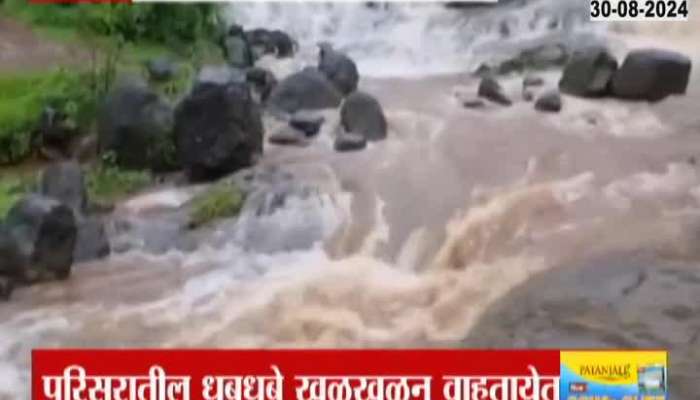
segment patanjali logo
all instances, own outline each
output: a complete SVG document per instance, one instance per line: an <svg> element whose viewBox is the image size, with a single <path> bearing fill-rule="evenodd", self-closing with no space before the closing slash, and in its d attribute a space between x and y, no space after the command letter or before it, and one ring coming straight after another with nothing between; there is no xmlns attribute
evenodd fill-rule
<svg viewBox="0 0 700 400"><path fill-rule="evenodd" d="M606 381L614 381L630 379L632 372L632 366L629 364L607 365L582 365L579 371L579 375L583 377L596 379Z"/></svg>

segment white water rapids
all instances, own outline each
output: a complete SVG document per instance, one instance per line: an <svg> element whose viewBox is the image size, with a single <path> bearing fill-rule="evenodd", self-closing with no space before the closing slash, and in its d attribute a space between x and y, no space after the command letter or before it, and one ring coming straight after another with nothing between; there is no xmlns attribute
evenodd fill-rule
<svg viewBox="0 0 700 400"><path fill-rule="evenodd" d="M119 206L115 218L136 228L124 237L116 227L113 241L127 241L135 249L100 262L75 266L70 280L19 289L9 303L0 305L0 399L28 399L31 348L42 347L366 347L457 346L473 331L488 308L535 275L578 260L623 251L650 250L665 256L696 261L700 205L700 172L692 159L700 155L699 78L695 72L687 95L652 105L607 99L587 100L565 97L564 111L553 115L537 114L529 103L520 100L520 77L503 81L516 103L508 108L465 109L455 100L454 91L475 91L476 82L463 72L526 43L557 37L578 40L605 37L621 55L630 47L651 44L674 48L700 60L698 20L682 24L621 24L610 27L590 24L582 1L512 2L496 8L451 10L438 5L393 4L370 9L360 4L235 4L229 14L246 27L283 28L299 41L301 52L294 60L266 62L278 71L291 71L314 62L316 42L329 41L358 61L362 88L380 98L390 125L389 138L358 153L333 153L331 135L339 117L331 110L318 140L304 148L267 145L256 173L288 177L272 185L271 194L248 205L239 219L225 221L194 238L194 247L179 246L169 210L178 208L197 188L170 189L137 197ZM544 74L548 86L556 85L558 72Z"/></svg>

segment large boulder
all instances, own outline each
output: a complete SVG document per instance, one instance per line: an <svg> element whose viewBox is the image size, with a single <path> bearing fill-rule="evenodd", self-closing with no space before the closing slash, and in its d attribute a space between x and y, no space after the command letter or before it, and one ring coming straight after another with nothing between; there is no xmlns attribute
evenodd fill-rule
<svg viewBox="0 0 700 400"><path fill-rule="evenodd" d="M300 110L315 110L329 108L337 108L340 104L342 100L342 95L326 77L326 76L314 68L309 67L297 73L290 75L279 83L271 92L268 101L268 105L273 108L289 113L294 113Z"/></svg>
<svg viewBox="0 0 700 400"><path fill-rule="evenodd" d="M364 149L367 145L367 139L360 134L349 132L343 132L337 136L334 145L334 149L339 152L347 152L358 151Z"/></svg>
<svg viewBox="0 0 700 400"><path fill-rule="evenodd" d="M179 104L175 112L175 132L178 151L189 178L196 181L216 179L224 175L252 165L262 151L263 127L260 111L252 96L246 83L231 82L226 84L200 84Z"/></svg>
<svg viewBox="0 0 700 400"><path fill-rule="evenodd" d="M618 67L617 59L604 47L595 46L581 49L575 52L569 60L565 68L559 84L560 90L565 93L578 96L589 97L603 96L609 93L610 82Z"/></svg>
<svg viewBox="0 0 700 400"><path fill-rule="evenodd" d="M346 55L333 49L328 44L322 44L320 50L318 69L330 80L344 96L356 90L359 82L359 74L355 62Z"/></svg>
<svg viewBox="0 0 700 400"><path fill-rule="evenodd" d="M171 170L177 167L178 163L174 146L173 127L173 111L171 106L165 102L154 92L148 88L137 85L130 84L120 86L108 95L100 113L98 121L99 145L101 153L110 152L114 154L117 165L130 169L150 169L156 171L164 171Z"/></svg>
<svg viewBox="0 0 700 400"><path fill-rule="evenodd" d="M14 288L14 280L11 278L6 276L0 275L0 301L5 301L9 300Z"/></svg>
<svg viewBox="0 0 700 400"><path fill-rule="evenodd" d="M341 122L344 129L347 132L358 134L370 141L381 140L387 137L387 122L381 106L377 100L372 96L363 92L354 92L346 98L341 109Z"/></svg>
<svg viewBox="0 0 700 400"><path fill-rule="evenodd" d="M484 77L481 81L478 90L478 95L487 99L491 101L505 106L509 106L512 104L512 100L508 97L500 84L497 80L492 77Z"/></svg>
<svg viewBox="0 0 700 400"><path fill-rule="evenodd" d="M615 75L612 81L612 90L614 95L621 98L657 101L674 94L685 94L688 85L691 69L691 60L686 56L676 52L654 49L643 49L629 53L622 65Z"/></svg>
<svg viewBox="0 0 700 400"><path fill-rule="evenodd" d="M19 244L4 225L0 225L0 284L4 289L0 288L0 298L4 299L8 299L13 289L15 280L20 276L26 263L24 258L21 253Z"/></svg>
<svg viewBox="0 0 700 400"><path fill-rule="evenodd" d="M83 212L87 205L87 196L83 171L78 163L73 161L68 161L50 165L42 173L40 188L43 195L53 198L68 206L77 213Z"/></svg>
<svg viewBox="0 0 700 400"><path fill-rule="evenodd" d="M73 211L67 206L54 199L38 195L29 195L17 203L8 214L4 226L5 231L0 242L4 242L0 247L0 251L3 255L0 265L0 274L10 277L18 281L29 283L49 279L64 279L68 277L73 263L73 255L77 234L76 222ZM13 248L13 239L17 246Z"/></svg>

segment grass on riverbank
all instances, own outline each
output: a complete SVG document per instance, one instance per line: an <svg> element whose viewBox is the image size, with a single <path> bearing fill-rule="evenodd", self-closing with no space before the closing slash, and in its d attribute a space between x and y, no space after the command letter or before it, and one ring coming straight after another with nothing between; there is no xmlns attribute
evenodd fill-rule
<svg viewBox="0 0 700 400"><path fill-rule="evenodd" d="M190 228L196 228L209 223L215 220L236 216L241 210L245 197L242 191L237 187L228 183L221 183L211 187L204 192L196 196L192 201L192 208L190 214Z"/></svg>

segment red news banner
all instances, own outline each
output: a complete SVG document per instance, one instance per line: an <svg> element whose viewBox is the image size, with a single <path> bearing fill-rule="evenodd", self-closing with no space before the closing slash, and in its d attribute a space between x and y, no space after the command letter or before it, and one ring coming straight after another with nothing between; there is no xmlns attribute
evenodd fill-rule
<svg viewBox="0 0 700 400"><path fill-rule="evenodd" d="M220 400L401 400L535 399L554 400L559 398L560 351L398 350L309 350L287 351L242 350L226 351L184 351L36 350L32 357L32 399L37 400L66 400L89 399L114 400L172 400L189 399Z"/></svg>

